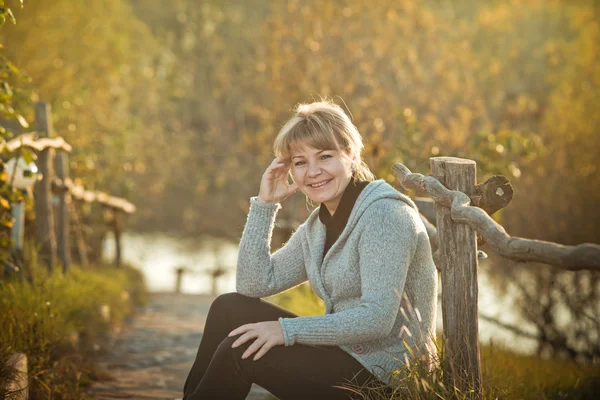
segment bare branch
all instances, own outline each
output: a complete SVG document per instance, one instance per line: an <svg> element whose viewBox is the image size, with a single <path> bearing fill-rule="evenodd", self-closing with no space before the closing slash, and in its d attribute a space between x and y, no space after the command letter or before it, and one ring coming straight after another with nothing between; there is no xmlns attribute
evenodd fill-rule
<svg viewBox="0 0 600 400"><path fill-rule="evenodd" d="M538 335L533 334L526 331L518 327L508 323L500 321L497 318L486 315L480 313L479 318L485 321L492 323L512 332L520 336L521 336L536 340L540 340L539 339Z"/></svg>
<svg viewBox="0 0 600 400"><path fill-rule="evenodd" d="M512 237L481 208L470 206L471 200L466 194L456 191L451 191L444 187L435 177L412 173L408 168L401 164L395 164L392 168L392 172L406 189L426 191L434 200L438 204L451 208L451 217L453 221L469 225L483 236L492 249L504 257L517 261L533 261L557 266L563 269L574 271L581 270L600 270L600 245L588 243L581 244L576 246L567 246L551 242L545 241Z"/></svg>

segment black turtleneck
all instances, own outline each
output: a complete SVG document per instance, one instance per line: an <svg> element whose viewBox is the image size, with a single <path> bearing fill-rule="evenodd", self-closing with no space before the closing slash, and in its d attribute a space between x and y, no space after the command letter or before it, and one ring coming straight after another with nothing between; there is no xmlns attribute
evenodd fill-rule
<svg viewBox="0 0 600 400"><path fill-rule="evenodd" d="M359 181L352 178L345 190L338 206L333 216L329 212L327 208L324 204L321 204L319 212L319 219L326 227L326 238L323 256L324 257L343 231L346 225L355 203L362 190L371 182L365 181Z"/></svg>

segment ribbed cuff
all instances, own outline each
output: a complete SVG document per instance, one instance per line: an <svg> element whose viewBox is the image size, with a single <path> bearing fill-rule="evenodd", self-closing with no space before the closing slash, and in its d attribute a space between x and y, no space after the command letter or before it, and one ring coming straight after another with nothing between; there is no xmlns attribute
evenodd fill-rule
<svg viewBox="0 0 600 400"><path fill-rule="evenodd" d="M339 342L337 333L333 327L332 322L328 320L328 316L309 316L307 317L285 318L279 318L284 336L284 341L286 346L290 346L297 343L317 345L335 345Z"/></svg>
<svg viewBox="0 0 600 400"><path fill-rule="evenodd" d="M277 209L277 210L281 208L281 207L280 203L270 203L264 202L259 200L257 196L255 196L250 198L250 200L251 206L255 207L259 207L269 209L273 209L273 208Z"/></svg>
<svg viewBox="0 0 600 400"><path fill-rule="evenodd" d="M284 338L284 346L288 347L294 345L295 343L293 339L289 334L285 324L286 318L279 318L278 320L280 324Z"/></svg>

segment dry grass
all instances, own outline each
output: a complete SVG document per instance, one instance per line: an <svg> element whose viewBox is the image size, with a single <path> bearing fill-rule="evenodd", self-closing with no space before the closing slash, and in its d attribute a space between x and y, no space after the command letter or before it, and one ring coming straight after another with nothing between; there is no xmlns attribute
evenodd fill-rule
<svg viewBox="0 0 600 400"><path fill-rule="evenodd" d="M54 399L77 400L86 398L85 389L90 385L94 372L92 361L94 344L101 340L111 327L119 323L132 312L135 306L144 300L145 290L140 273L131 268L97 267L85 271L75 268L65 277L58 273L50 275L43 269L30 265L34 278L33 283L17 280L0 281L0 350L0 355L18 351L27 355L30 387L29 391L31 399ZM5 387L11 376L4 358L0 358L0 387Z"/></svg>
<svg viewBox="0 0 600 400"><path fill-rule="evenodd" d="M481 346L483 399L500 399L547 400L570 399L584 400L600 398L600 365L584 365L562 360L549 360L534 356L516 354L509 349L496 346ZM424 362L414 361L409 366L394 373L400 384L392 394L383 386L373 385L366 387L349 386L345 387L364 400L388 400L392 399L437 400L450 398L467 399L473 394L460 392L457 388L446 384L447 380L444 371L444 347L437 340L439 359L431 371ZM270 298L273 303L289 309L299 315L318 315L323 313L322 303L310 289L309 285L303 285Z"/></svg>

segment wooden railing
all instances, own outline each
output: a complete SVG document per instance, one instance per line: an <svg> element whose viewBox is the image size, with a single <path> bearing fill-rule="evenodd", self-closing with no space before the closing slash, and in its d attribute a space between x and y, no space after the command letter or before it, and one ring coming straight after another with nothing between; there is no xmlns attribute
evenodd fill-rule
<svg viewBox="0 0 600 400"><path fill-rule="evenodd" d="M85 243L81 221L73 202L98 203L112 212L112 230L115 236L116 248L115 265L121 265L121 246L122 214L133 214L137 208L125 199L112 196L103 192L86 190L82 185L75 184L69 177L68 153L72 152L72 147L63 138L54 136L49 104L40 102L35 105L36 131L25 133L7 142L0 143L0 151L15 153L17 157L25 147L37 153L37 163L42 179L35 184L34 193L37 232L36 239L39 250L39 258L51 271L59 258L64 272L68 272L70 263L70 231L74 230L79 261L85 268L88 263L87 248ZM18 253L22 251L22 240L24 228L23 204L13 204L13 213L15 217L12 237L17 238L13 251ZM58 200L55 212L52 202L53 194Z"/></svg>
<svg viewBox="0 0 600 400"><path fill-rule="evenodd" d="M422 214L433 214L424 207L421 217L426 224L434 252L434 261L441 272L442 290L442 313L444 338L447 349L449 375L454 386L475 398L481 398L481 375L478 330L478 286L477 279L478 257L478 233L480 243L484 240L495 251L504 257L517 261L546 263L569 271L587 270L600 271L600 245L587 243L576 246L567 246L556 243L510 236L501 225L495 222L489 215L507 205L512 197L512 189L505 178L490 191L487 184L476 185L476 165L474 161L448 157L430 158L432 175L428 176L413 173L401 163L392 166L392 172L404 188L418 192L425 192L435 201L435 226Z"/></svg>

